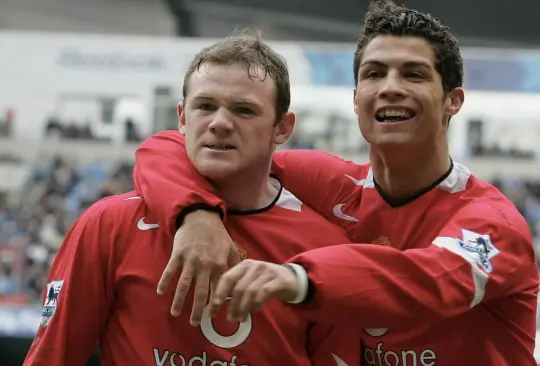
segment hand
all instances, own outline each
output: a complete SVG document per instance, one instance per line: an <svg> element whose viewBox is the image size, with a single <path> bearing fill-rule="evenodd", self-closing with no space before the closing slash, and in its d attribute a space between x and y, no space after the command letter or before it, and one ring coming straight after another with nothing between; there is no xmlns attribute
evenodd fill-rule
<svg viewBox="0 0 540 366"><path fill-rule="evenodd" d="M187 215L182 226L175 234L172 254L159 282L157 290L158 294L163 295L167 290L170 280L181 269L181 274L177 286L171 309L171 314L176 317L180 314L188 291L194 278L196 279L193 307L189 323L193 326L199 326L207 302L210 288L215 288L220 277L228 267L236 265L240 260L236 246L225 229L220 217L217 213L200 210Z"/></svg>
<svg viewBox="0 0 540 366"><path fill-rule="evenodd" d="M288 301L295 299L300 289L299 282L295 272L285 266L266 262L246 259L241 263L227 271L220 279L214 293L210 306L209 312L211 317L214 317L218 312L221 305L230 297L231 299L228 310L228 321L245 321L249 313L260 310L265 302L272 298Z"/></svg>

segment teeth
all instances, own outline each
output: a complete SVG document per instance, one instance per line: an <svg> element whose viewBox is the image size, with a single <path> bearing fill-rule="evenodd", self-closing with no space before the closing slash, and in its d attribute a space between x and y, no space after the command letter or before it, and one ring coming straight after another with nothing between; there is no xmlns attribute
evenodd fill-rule
<svg viewBox="0 0 540 366"><path fill-rule="evenodd" d="M401 109L386 109L383 111L378 113L377 117L381 118L392 117L399 117L407 119L412 118L412 114L410 111Z"/></svg>
<svg viewBox="0 0 540 366"><path fill-rule="evenodd" d="M216 150L227 150L231 149L231 147L227 145L209 145L209 148Z"/></svg>
<svg viewBox="0 0 540 366"><path fill-rule="evenodd" d="M386 108L378 113L377 112L376 118L378 122L397 122L407 120L415 116L413 112L407 109L401 108Z"/></svg>

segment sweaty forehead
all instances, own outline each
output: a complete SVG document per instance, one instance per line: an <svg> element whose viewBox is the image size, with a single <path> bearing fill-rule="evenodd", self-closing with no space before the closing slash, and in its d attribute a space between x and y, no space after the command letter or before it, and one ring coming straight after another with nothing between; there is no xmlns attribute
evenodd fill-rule
<svg viewBox="0 0 540 366"><path fill-rule="evenodd" d="M275 86L273 80L269 75L265 75L264 70L259 67L252 67L249 72L245 64L235 63L226 65L222 64L206 63L200 66L192 75L188 84L188 98L195 98L202 95L217 99L226 99L230 101L249 99L259 104L273 103L275 94Z"/></svg>
<svg viewBox="0 0 540 366"><path fill-rule="evenodd" d="M428 41L420 37L408 36L385 36L376 37L368 43L364 50L361 64L377 63L395 67L419 64L424 64L432 68L435 68L435 54L433 48Z"/></svg>

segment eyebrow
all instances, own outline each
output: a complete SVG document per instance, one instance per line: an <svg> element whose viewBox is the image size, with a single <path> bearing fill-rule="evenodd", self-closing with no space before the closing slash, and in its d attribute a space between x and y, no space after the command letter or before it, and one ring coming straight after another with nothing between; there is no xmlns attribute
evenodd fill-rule
<svg viewBox="0 0 540 366"><path fill-rule="evenodd" d="M257 106L260 104L255 101L248 98L243 98L238 100L237 100L232 104L239 105L246 105ZM195 101L213 101L216 99L215 98L205 95L194 96L193 99Z"/></svg>
<svg viewBox="0 0 540 366"><path fill-rule="evenodd" d="M427 63L423 61L408 61L404 63L403 63L402 67L410 69L413 68L426 68L431 69L431 66ZM369 59L362 62L361 67L368 66L387 67L387 64L377 60L369 60Z"/></svg>
<svg viewBox="0 0 540 366"><path fill-rule="evenodd" d="M249 99L244 98L237 101L236 100L236 104L255 105L254 106L258 105L258 103L254 101Z"/></svg>
<svg viewBox="0 0 540 366"><path fill-rule="evenodd" d="M214 100L214 99L208 96L201 95L193 97L193 100L198 101L210 101Z"/></svg>

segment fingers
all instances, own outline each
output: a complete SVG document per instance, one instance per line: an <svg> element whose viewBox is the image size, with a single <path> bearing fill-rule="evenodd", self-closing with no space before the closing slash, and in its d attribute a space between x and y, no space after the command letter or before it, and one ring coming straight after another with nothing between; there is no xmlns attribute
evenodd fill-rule
<svg viewBox="0 0 540 366"><path fill-rule="evenodd" d="M283 281L279 278L274 278L267 281L259 287L261 289L257 293L255 297L254 302L255 310L258 311L264 304L267 301L271 298L275 298L276 294L280 293L283 289Z"/></svg>
<svg viewBox="0 0 540 366"><path fill-rule="evenodd" d="M195 288L194 298L190 322L191 326L199 326L208 298L210 282L211 275L208 267L205 268L201 268L197 276Z"/></svg>
<svg viewBox="0 0 540 366"><path fill-rule="evenodd" d="M249 303L249 296L251 292L247 293L249 288L249 291L254 291L252 287L249 287L257 280L257 276L258 270L255 266L247 266L246 264L246 269L243 274L236 282L231 290L231 298L228 309L228 314L227 316L229 321L242 321L238 317L239 310L243 304Z"/></svg>
<svg viewBox="0 0 540 366"><path fill-rule="evenodd" d="M181 266L181 257L173 253L173 254L169 260L167 265L164 270L158 284L157 291L158 295L162 295L166 293L168 288L169 283L174 275L178 272Z"/></svg>
<svg viewBox="0 0 540 366"><path fill-rule="evenodd" d="M229 310L232 318L238 321L245 321L249 314L260 310L265 302L269 299L271 294L268 290L266 286L269 282L271 283L272 281L271 277L266 274L258 277L255 272L253 278L246 287L241 296L241 300L238 305L234 304ZM233 295L236 290L236 288L234 288Z"/></svg>
<svg viewBox="0 0 540 366"><path fill-rule="evenodd" d="M241 265L237 265L231 269L221 276L219 280L213 295L213 299L210 305L210 315L215 316L219 310L220 307L231 294L234 287L239 280L243 277L249 266Z"/></svg>
<svg viewBox="0 0 540 366"><path fill-rule="evenodd" d="M186 262L182 270L177 286L171 310L171 315L178 316L181 312L185 299L186 295L190 288L194 273L195 273L195 265L190 261Z"/></svg>
<svg viewBox="0 0 540 366"><path fill-rule="evenodd" d="M225 241L221 232L216 234L216 226L208 227L208 223L203 221L194 221L189 225L184 227L176 233L174 240L174 251L161 277L157 287L157 293L161 295L167 292L170 282L180 270L181 275L176 287L176 290L171 308L171 315L178 316L181 312L192 283L196 278L192 311L189 322L194 326L199 325L208 302L209 288L216 288L211 299L211 304L217 293L217 304L211 313L219 311L219 305L225 301L226 296L220 296L217 285L221 275L225 272L228 266L233 267L240 263L241 259L236 246L225 231L226 236ZM220 223L221 231L225 230ZM225 288L220 291L229 291Z"/></svg>
<svg viewBox="0 0 540 366"><path fill-rule="evenodd" d="M210 282L210 292L211 290L210 299L208 305L209 311L209 315L211 318L215 317L217 313L218 313L221 306L222 305L218 305L212 306L212 304L216 303L216 291L219 280L223 274L223 271L222 271L218 273L216 272L212 274Z"/></svg>
<svg viewBox="0 0 540 366"><path fill-rule="evenodd" d="M231 304L229 305L228 318L231 321L245 321L249 314L260 310L266 301L275 296L283 287L283 281L275 271L267 263L259 264L252 267L237 283L232 292Z"/></svg>
<svg viewBox="0 0 540 366"><path fill-rule="evenodd" d="M283 280L275 269L272 264L247 260L226 272L221 278L215 291L210 306L210 315L215 316L226 299L230 298L227 317L229 321L244 321L251 312L258 311L268 299L274 296L281 291L284 285Z"/></svg>

